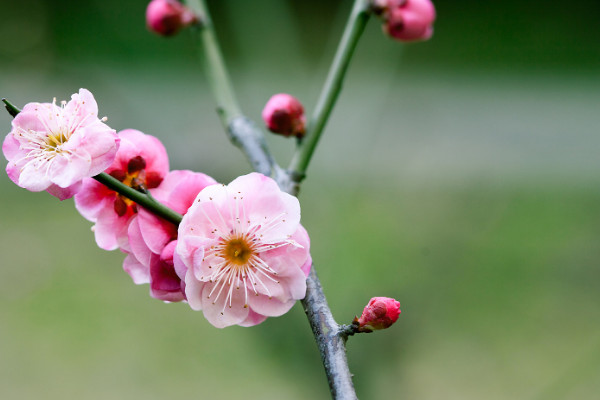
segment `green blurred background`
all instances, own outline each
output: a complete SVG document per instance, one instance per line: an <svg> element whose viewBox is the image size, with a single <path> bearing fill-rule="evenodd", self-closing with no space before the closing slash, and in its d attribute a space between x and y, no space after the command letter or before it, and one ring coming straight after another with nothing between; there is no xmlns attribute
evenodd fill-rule
<svg viewBox="0 0 600 400"><path fill-rule="evenodd" d="M392 296L402 301L402 315L392 330L351 338L347 347L359 397L369 399L594 399L600 392L600 134L600 3L593 1L440 1L435 36L430 42L404 46L382 36L379 20L371 20L350 69L345 89L329 123L301 193L303 222L312 237L312 254L336 319L348 323L373 296ZM164 304L149 297L147 286L135 286L121 268L123 254L97 249L88 222L78 215L71 200L61 203L44 192L33 194L14 186L3 173L0 183L0 393L2 399L156 399L173 398L328 399L329 393L318 354L300 304L286 315L250 329L234 327L218 331L184 304ZM223 183L250 170L242 155L230 146L219 124L192 37L186 31L170 41L147 33L144 20L145 0L0 1L0 95L20 106L28 102L67 99L82 86L91 90L113 129L136 128L160 138L168 148L173 168L204 171ZM350 0L217 0L209 2L238 95L247 114L257 121L265 101L275 92L292 92L312 110L351 4ZM268 140L282 165L288 162L294 144L272 136ZM0 112L4 135L10 131L10 116Z"/></svg>

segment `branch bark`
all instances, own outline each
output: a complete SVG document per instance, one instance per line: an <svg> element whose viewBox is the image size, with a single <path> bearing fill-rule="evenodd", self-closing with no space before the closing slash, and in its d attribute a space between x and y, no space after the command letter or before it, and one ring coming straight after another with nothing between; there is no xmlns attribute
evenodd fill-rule
<svg viewBox="0 0 600 400"><path fill-rule="evenodd" d="M357 398L352 380L352 375L348 366L345 343L348 335L335 321L329 307L320 282L313 265L307 280L307 292L305 298L301 301L303 306L319 349L333 399L340 399L349 400Z"/></svg>

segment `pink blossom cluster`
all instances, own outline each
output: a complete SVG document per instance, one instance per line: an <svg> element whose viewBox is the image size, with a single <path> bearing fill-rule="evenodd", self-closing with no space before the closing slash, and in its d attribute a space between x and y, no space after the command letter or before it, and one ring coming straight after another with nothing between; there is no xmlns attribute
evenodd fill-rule
<svg viewBox="0 0 600 400"><path fill-rule="evenodd" d="M288 311L306 293L306 280L312 264L308 234L300 224L300 208L297 198L281 191L271 178L255 173L239 177L228 185L221 185L208 175L185 170L170 170L166 149L157 138L133 129L126 129L116 133L97 119L97 106L90 92L82 90L60 108L53 104L29 103L13 121L13 129L4 141L3 150L8 162L7 171L10 178L19 185L33 191L45 190L62 199L74 196L76 209L94 225L92 229L98 246L107 250L119 249L127 255L122 266L136 284L149 283L151 297L170 302L187 301L193 310L202 310L209 323L219 327L234 325L250 326L260 323L270 316L278 316ZM163 219L92 178L103 171L125 185L148 194L163 205L182 215L183 219L179 226Z"/></svg>
<svg viewBox="0 0 600 400"><path fill-rule="evenodd" d="M113 164L105 171L129 187L145 189L159 202L184 216L179 228L92 179L84 179L83 189L75 197L75 205L82 215L94 223L94 231L98 245L107 250L118 248L126 254L123 267L136 284L149 284L151 297L170 302L187 301L194 310L201 310L210 323L218 327L233 325L251 326L262 322L269 316L277 316L287 312L296 301L304 297L308 272L311 266L308 235L300 223L300 209L296 198L281 191L272 179L259 174L252 174L240 177L227 186L221 185L208 175L185 170L169 170L167 154L162 144L154 137L130 129L119 132L121 146Z"/></svg>

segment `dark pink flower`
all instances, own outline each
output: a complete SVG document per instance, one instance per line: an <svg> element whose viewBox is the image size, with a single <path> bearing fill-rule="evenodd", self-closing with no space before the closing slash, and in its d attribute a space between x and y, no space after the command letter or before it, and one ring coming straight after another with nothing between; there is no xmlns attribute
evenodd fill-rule
<svg viewBox="0 0 600 400"><path fill-rule="evenodd" d="M113 163L107 168L105 172L132 188L141 188L148 189L152 193L160 184L169 170L168 156L164 147L157 138L132 129L127 129L118 133L121 140L121 144ZM127 198L110 189L93 179L88 178L83 180L81 190L75 197L75 205L78 211L87 219L95 223L94 231L97 244L103 249L112 250L123 245L127 238L127 226L131 218L138 210L136 204Z"/></svg>
<svg viewBox="0 0 600 400"><path fill-rule="evenodd" d="M128 255L124 263L124 270L129 273L136 284L149 283L151 296L158 299L171 302L184 300L183 284L181 279L174 270L173 254L177 241L177 227L172 223L164 220L141 207L128 226L128 245L123 249ZM214 179L204 174L185 170L180 172L176 170L169 173L164 179L159 187L153 191L154 198L168 207L184 216L200 191L206 187L217 183Z"/></svg>
<svg viewBox="0 0 600 400"><path fill-rule="evenodd" d="M10 179L19 186L32 191L46 191L62 200L72 197L80 189L82 179L97 175L109 166L113 161L119 145L119 139L114 131L98 118L98 106L93 96L87 89L80 89L79 93L73 94L70 102L62 102L60 107L54 103L28 103L12 122L12 129L3 142L2 150L8 162L6 170Z"/></svg>
<svg viewBox="0 0 600 400"><path fill-rule="evenodd" d="M368 304L364 309L360 318L354 320L354 324L358 326L358 331L368 333L375 330L386 329L396 322L401 312L400 307L400 303L396 300L392 298L382 297L375 297L370 300Z"/></svg>
<svg viewBox="0 0 600 400"><path fill-rule="evenodd" d="M148 5L146 11L146 20L148 28L152 31L163 36L170 36L175 34L183 27L191 24L197 22L197 17L191 10L175 0L152 0Z"/></svg>
<svg viewBox="0 0 600 400"><path fill-rule="evenodd" d="M202 190L179 226L179 234L174 259L176 271L180 277L185 278L185 290L187 301L194 310L202 310L207 320L215 326L220 328L232 325L250 326L258 324L270 316L278 316L287 312L297 300L304 298L306 290L306 278L311 268L310 243L308 235L300 223L300 207L296 198L280 190L274 180L258 173L238 177L228 185L213 185Z"/></svg>
<svg viewBox="0 0 600 400"><path fill-rule="evenodd" d="M410 41L427 40L433 35L433 25L436 15L433 3L429 0L378 0L377 5L382 8L378 9L382 14L386 22L383 27L384 31L393 38L402 41Z"/></svg>
<svg viewBox="0 0 600 400"><path fill-rule="evenodd" d="M305 132L305 122L304 109L301 103L294 97L288 94L280 93L272 96L266 104L262 112L262 117L268 129L272 132L280 134L284 136L290 136L303 137Z"/></svg>

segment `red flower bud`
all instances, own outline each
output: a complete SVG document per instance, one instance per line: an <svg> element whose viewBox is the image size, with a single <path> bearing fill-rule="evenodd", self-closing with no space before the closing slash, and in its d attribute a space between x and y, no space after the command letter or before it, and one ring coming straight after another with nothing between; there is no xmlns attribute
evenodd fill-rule
<svg viewBox="0 0 600 400"><path fill-rule="evenodd" d="M146 20L148 29L162 36L170 36L175 34L183 27L199 21L194 13L176 0L152 0L148 5L146 11Z"/></svg>
<svg viewBox="0 0 600 400"><path fill-rule="evenodd" d="M288 94L281 93L273 95L266 104L262 112L262 117L267 127L271 132L280 134L284 136L295 136L299 138L303 137L305 132L305 122L304 109L301 103L294 97Z"/></svg>
<svg viewBox="0 0 600 400"><path fill-rule="evenodd" d="M396 322L401 312L400 307L400 303L396 300L392 298L382 297L373 297L364 309L360 318L355 318L353 324L358 326L357 331L367 333L371 332L375 330L386 329Z"/></svg>
<svg viewBox="0 0 600 400"><path fill-rule="evenodd" d="M433 35L433 25L436 15L435 9L431 0L376 0L374 4L375 11L383 15L385 22L383 29L391 37L400 41L410 41L427 40Z"/></svg>

